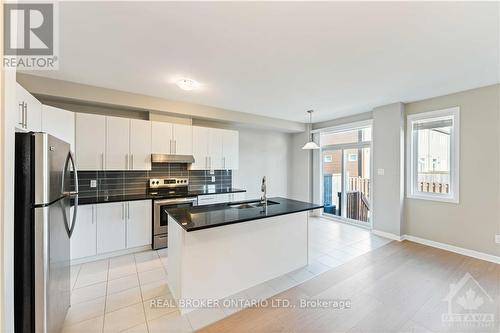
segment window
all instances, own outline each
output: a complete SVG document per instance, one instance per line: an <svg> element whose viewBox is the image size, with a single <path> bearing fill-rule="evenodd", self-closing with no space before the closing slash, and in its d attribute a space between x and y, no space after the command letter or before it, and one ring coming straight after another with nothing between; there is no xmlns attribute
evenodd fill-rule
<svg viewBox="0 0 500 333"><path fill-rule="evenodd" d="M459 107L445 109L408 116L407 130L408 134L408 176L407 193L408 197L413 198L453 202L458 203L459 197Z"/></svg>

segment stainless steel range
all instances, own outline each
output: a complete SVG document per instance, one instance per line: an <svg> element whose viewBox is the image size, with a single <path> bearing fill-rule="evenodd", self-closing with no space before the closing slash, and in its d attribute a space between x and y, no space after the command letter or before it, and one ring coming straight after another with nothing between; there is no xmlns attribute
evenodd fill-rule
<svg viewBox="0 0 500 333"><path fill-rule="evenodd" d="M150 195L156 195L160 198L153 201L153 249L158 249L168 247L168 217L166 210L170 208L196 206L197 204L197 197L195 196L188 197L188 188L189 182L188 178L176 178L156 179L157 178L149 180L149 189Z"/></svg>

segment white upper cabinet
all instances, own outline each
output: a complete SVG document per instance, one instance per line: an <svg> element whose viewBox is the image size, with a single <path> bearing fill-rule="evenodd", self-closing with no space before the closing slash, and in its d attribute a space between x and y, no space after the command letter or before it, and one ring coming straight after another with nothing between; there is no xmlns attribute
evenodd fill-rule
<svg viewBox="0 0 500 333"><path fill-rule="evenodd" d="M152 153L159 154L191 155L193 154L193 137L192 126L180 124L172 124L170 123L153 121L151 122L152 130Z"/></svg>
<svg viewBox="0 0 500 333"><path fill-rule="evenodd" d="M151 132L151 122L143 120L130 119L130 147L129 170L151 170L151 141L152 137Z"/></svg>
<svg viewBox="0 0 500 333"><path fill-rule="evenodd" d="M237 170L239 166L239 132L231 130L224 130L223 135L223 164L222 168L229 170Z"/></svg>
<svg viewBox="0 0 500 333"><path fill-rule="evenodd" d="M239 144L238 142L239 136L237 131L219 129L193 126L193 154L196 162L191 165L191 170L211 170L234 169L238 169L239 159Z"/></svg>
<svg viewBox="0 0 500 333"><path fill-rule="evenodd" d="M71 148L71 151L75 152L75 113L70 111L65 110L46 105L42 105L42 126L41 130L62 140L70 144Z"/></svg>
<svg viewBox="0 0 500 333"><path fill-rule="evenodd" d="M191 164L191 170L205 170L209 169L209 132L210 128L203 127L193 126L193 154L195 162Z"/></svg>
<svg viewBox="0 0 500 333"><path fill-rule="evenodd" d="M173 142L173 154L180 155L193 155L193 133L192 126L188 125L177 124L173 124L172 138Z"/></svg>
<svg viewBox="0 0 500 333"><path fill-rule="evenodd" d="M18 83L16 86L16 96L18 104L18 120L16 124L17 128L28 131L33 131L37 132L41 131L42 119L42 103L33 96L25 89Z"/></svg>
<svg viewBox="0 0 500 333"><path fill-rule="evenodd" d="M211 128L209 130L209 139L208 137L209 145L209 170L218 170L223 169L223 144L224 130Z"/></svg>
<svg viewBox="0 0 500 333"><path fill-rule="evenodd" d="M152 148L151 152L155 154L171 154L172 146L172 124L164 122L153 121L151 122L152 134Z"/></svg>
<svg viewBox="0 0 500 333"><path fill-rule="evenodd" d="M129 170L129 142L130 130L129 119L117 117L106 117L106 143L105 170Z"/></svg>
<svg viewBox="0 0 500 333"><path fill-rule="evenodd" d="M75 113L75 150L77 169L82 171L85 170L105 170L105 155L106 133L106 117L99 115L80 113Z"/></svg>

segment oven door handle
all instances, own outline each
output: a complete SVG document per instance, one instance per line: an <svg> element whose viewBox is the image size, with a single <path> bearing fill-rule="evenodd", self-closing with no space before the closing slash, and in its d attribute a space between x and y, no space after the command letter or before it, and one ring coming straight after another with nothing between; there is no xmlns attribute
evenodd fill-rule
<svg viewBox="0 0 500 333"><path fill-rule="evenodd" d="M156 205L176 204L181 203L186 203L197 202L197 197L193 197L195 198L187 199L184 198L180 199L173 199L159 200L155 200L154 203Z"/></svg>

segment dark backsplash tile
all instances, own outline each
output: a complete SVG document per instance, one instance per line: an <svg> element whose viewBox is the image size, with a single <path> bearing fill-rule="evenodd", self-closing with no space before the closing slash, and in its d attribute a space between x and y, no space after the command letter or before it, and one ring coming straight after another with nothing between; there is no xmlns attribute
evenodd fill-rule
<svg viewBox="0 0 500 333"><path fill-rule="evenodd" d="M203 170L187 170L187 164L175 163L154 163L151 171L80 171L78 183L80 196L84 197L107 196L129 194L140 194L147 193L148 189L148 183L150 178L189 177L189 190L204 190L211 187L218 189L226 189L232 187L232 170L216 170L212 172ZM97 187L90 187L91 179L96 181ZM211 182L213 176L215 181Z"/></svg>

